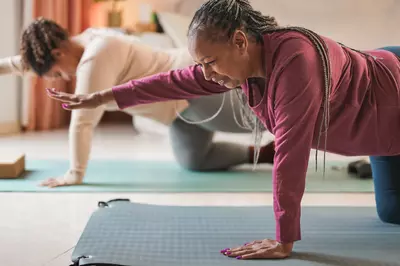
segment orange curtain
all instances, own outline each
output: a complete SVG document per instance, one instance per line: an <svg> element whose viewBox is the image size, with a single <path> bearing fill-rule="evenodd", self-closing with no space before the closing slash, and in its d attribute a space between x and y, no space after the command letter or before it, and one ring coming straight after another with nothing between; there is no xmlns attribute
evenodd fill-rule
<svg viewBox="0 0 400 266"><path fill-rule="evenodd" d="M41 131L61 128L69 124L70 112L66 111L61 108L60 104L47 97L44 89L53 87L63 91L73 93L75 84L74 80L68 82L62 81L50 81L37 77L33 77L31 83L29 107L29 118L27 130L32 131ZM77 35L89 27L90 19L90 6L94 0L34 0L33 7L33 17L36 18L41 16L53 20L69 31L70 36Z"/></svg>

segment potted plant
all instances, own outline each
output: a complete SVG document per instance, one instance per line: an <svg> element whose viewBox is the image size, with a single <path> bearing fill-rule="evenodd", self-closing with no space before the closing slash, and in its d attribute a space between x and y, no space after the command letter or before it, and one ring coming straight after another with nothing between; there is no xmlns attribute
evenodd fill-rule
<svg viewBox="0 0 400 266"><path fill-rule="evenodd" d="M118 2L126 1L124 0L94 0L95 3L104 2L112 2L112 5L111 10L109 10L107 15L108 19L108 26L111 27L122 27L123 11L118 9Z"/></svg>

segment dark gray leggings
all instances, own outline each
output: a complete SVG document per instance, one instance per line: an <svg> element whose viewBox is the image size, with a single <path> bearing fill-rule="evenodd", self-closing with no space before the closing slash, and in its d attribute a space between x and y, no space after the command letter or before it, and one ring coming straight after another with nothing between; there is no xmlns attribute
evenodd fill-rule
<svg viewBox="0 0 400 266"><path fill-rule="evenodd" d="M249 162L249 157L248 146L233 143L223 142L214 142L213 139L215 131L234 133L252 133L250 131L243 129L237 125L234 119L231 101L231 94L229 93L218 94L189 100L189 107L180 114L184 119L197 122L209 118L217 112L221 105L224 94L226 98L223 108L217 117L208 122L200 124L189 124L179 118L174 121L170 128L170 133L171 143L174 155L178 163L183 167L190 170L201 171L224 170L228 168ZM237 97L234 94L233 99L235 102L235 112L238 120L242 125Z"/></svg>

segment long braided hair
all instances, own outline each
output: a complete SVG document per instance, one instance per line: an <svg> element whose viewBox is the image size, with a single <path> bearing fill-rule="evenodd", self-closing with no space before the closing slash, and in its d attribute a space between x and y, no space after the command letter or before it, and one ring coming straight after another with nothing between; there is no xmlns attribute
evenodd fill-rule
<svg viewBox="0 0 400 266"><path fill-rule="evenodd" d="M189 26L188 33L188 38L195 35L205 37L210 41L229 40L236 29L241 29L258 42L262 42L263 35L269 33L283 31L295 31L303 34L311 41L317 50L321 58L321 63L323 67L324 84L323 120L320 126L317 147L315 156L316 160L316 170L317 164L318 151L321 136L325 133L324 166L324 174L325 172L325 161L327 141L327 134L329 123L329 97L331 89L331 73L327 47L323 41L317 34L310 30L300 27L280 27L274 17L263 15L261 12L254 10L248 0L207 0L196 12ZM255 149L254 162L257 163L261 144L263 125L256 117L248 105L247 98L241 89L235 89L241 104L241 111L242 119L252 129L255 137Z"/></svg>
<svg viewBox="0 0 400 266"><path fill-rule="evenodd" d="M22 59L22 63L25 70L32 69L37 75L42 76L50 70L56 62L56 61L51 52L54 48L59 48L62 41L68 40L69 37L68 32L55 22L51 20L41 17L33 21L24 31L20 43L20 51Z"/></svg>

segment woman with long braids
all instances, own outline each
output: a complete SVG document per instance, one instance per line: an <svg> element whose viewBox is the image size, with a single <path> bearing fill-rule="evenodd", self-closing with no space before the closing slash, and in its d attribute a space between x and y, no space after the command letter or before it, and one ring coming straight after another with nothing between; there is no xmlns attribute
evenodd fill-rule
<svg viewBox="0 0 400 266"><path fill-rule="evenodd" d="M75 94L92 93L137 78L191 65L193 61L187 49L160 49L144 44L139 38L108 30L96 29L89 29L78 35L70 37L67 31L51 20L38 18L25 29L21 41L21 55L0 59L0 74L21 74L30 73L47 78L62 78L66 80L76 77ZM172 149L176 160L183 168L194 171L220 171L244 164L253 164L255 147L234 143L213 141L214 132L241 133L252 133L248 126L240 120L241 104L228 93L219 95L213 95L192 100L169 101L128 108L123 111L132 116L142 116L160 123L169 126ZM89 158L94 129L106 110L119 110L113 104L90 110L75 110L72 114L69 131L70 169L63 175L45 180L42 185L50 187L82 184ZM271 164L273 159L273 141L262 148L259 162Z"/></svg>
<svg viewBox="0 0 400 266"><path fill-rule="evenodd" d="M241 246L221 250L224 255L241 259L266 258L285 258L290 256L295 242L301 240L300 218L301 214L301 203L305 187L305 181L310 152L313 148L349 156L370 155L371 159L375 189L377 211L381 220L388 223L400 224L400 124L400 62L395 53L382 49L362 52L352 49L302 27L280 27L273 17L263 15L253 9L247 0L209 0L196 12L188 30L189 50L197 65L131 81L97 93L81 96L60 93L49 88L49 96L62 102L65 109L90 109L115 100L121 109L131 106L174 99L186 99L235 90L245 106L249 106L254 115L250 118L258 137L262 123L275 137L275 150L273 180L273 205L276 221L276 239L257 240ZM256 138L256 147L260 142L260 138Z"/></svg>

